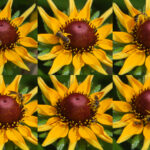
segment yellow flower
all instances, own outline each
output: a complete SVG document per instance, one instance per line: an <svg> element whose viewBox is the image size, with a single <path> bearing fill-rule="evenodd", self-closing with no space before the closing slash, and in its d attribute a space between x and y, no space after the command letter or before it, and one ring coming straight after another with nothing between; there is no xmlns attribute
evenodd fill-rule
<svg viewBox="0 0 150 150"><path fill-rule="evenodd" d="M34 144L37 144L37 138L32 134L31 129L27 126L36 127L37 127L37 117L31 115L35 112L37 108L37 102L36 100L31 102L28 101L37 93L37 87L27 94L25 94L21 95L18 91L18 87L21 77L21 75L16 76L14 80L7 86L6 86L2 75L0 75L0 150L3 150L4 145L10 140L11 141L19 147L24 150L29 150L24 140L24 138L30 142Z"/></svg>
<svg viewBox="0 0 150 150"><path fill-rule="evenodd" d="M70 141L68 150L74 150L77 143L82 137L84 139L93 146L101 150L103 149L99 143L95 134L100 138L108 143L112 143L112 139L108 136L104 130L103 126L101 124L112 126L112 117L104 112L111 108L112 100L111 98L103 100L99 102L99 100L103 98L112 88L112 84L110 84L105 88L102 91L94 93L90 95L91 85L92 80L93 76L90 75L79 85L75 75L70 77L70 87L68 88L62 84L57 80L55 76L51 75L50 77L56 89L55 90L47 86L40 76L38 79L38 83L44 95L51 104L52 105L38 105L38 114L48 116L50 117L46 123L38 127L38 132L50 130L47 136L42 145L42 146L46 146L56 141L57 139L66 137L67 135Z"/></svg>
<svg viewBox="0 0 150 150"><path fill-rule="evenodd" d="M101 65L100 61L101 62L110 67L112 67L112 61L108 58L106 54L102 49L107 50L112 50L112 41L106 38L112 31L112 24L108 24L100 27L105 20L110 16L112 12L112 8L108 9L102 16L93 20L90 20L90 9L92 4L92 0L87 0L87 1L83 9L78 12L75 5L74 0L70 0L69 16L58 10L52 0L47 0L49 4L57 19L48 15L41 7L38 7L41 16L46 24L53 32L53 34L47 33L49 34L38 34L38 41L43 43L50 44L54 44L61 43L58 45L54 46L50 52L44 55L37 57L41 60L46 60L55 59L51 68L48 74L53 74L62 68L63 66L68 65L72 62L74 69L74 74L80 74L81 69L85 64L89 66L98 72L103 74L107 74Z"/></svg>
<svg viewBox="0 0 150 150"><path fill-rule="evenodd" d="M128 75L126 76L131 86L128 85L124 83L120 80L118 76L115 75L114 78L114 82L117 88L121 94L125 97L126 101L113 101L113 109L116 111L126 113L121 119L122 120L113 123L113 128L120 128L125 127L121 135L117 141L117 143L121 143L127 140L133 136L139 134L141 134L143 131L144 139L144 143L142 149L142 150L146 150L149 148L150 144L150 97L150 76L145 76L145 83L143 84L133 77L134 76Z"/></svg>
<svg viewBox="0 0 150 150"><path fill-rule="evenodd" d="M131 15L131 16L128 15L123 13L115 3L114 2L113 8L114 6L114 11L120 22L126 30L128 32L122 32L116 31L118 32L113 32L113 40L122 43L127 44L123 49L121 52L114 54L113 58L115 59L113 60L122 59L126 59L123 66L120 71L119 74L121 75L127 73L137 66L140 66L144 64L144 62L148 72L150 72L150 28L149 30L150 22L150 1L148 0L146 0L146 8L145 13L143 13L133 7L129 0L124 0L125 3Z"/></svg>
<svg viewBox="0 0 150 150"><path fill-rule="evenodd" d="M37 25L37 21L36 20L30 23L26 23L22 25L23 22L33 10L35 8L35 4L33 5L19 17L15 18L16 19L11 19L11 8L13 1L14 0L9 0L6 5L4 9L1 11L0 12L0 74L2 74L5 63L7 63L7 61L10 61L16 65L21 68L29 71L29 69L24 63L22 59L22 58L28 61L33 63L37 63L37 60L31 56L28 52L26 48L25 48L22 46L28 47L32 47L36 48L37 46L37 42L33 39L29 37L26 37L28 33L29 33L35 29Z"/></svg>

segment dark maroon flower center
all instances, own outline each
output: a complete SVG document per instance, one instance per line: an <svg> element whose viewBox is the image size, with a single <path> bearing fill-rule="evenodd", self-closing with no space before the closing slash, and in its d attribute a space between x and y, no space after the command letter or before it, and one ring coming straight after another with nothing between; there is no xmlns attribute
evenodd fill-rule
<svg viewBox="0 0 150 150"><path fill-rule="evenodd" d="M20 119L21 121L21 119L23 116L22 108L20 106L16 101L16 100L9 96L4 95L0 95L0 128L4 128L15 127L17 124Z"/></svg>
<svg viewBox="0 0 150 150"><path fill-rule="evenodd" d="M78 93L73 93L67 96L62 100L58 102L57 107L58 114L60 114L60 118L64 120L62 121L68 122L73 125L76 125L89 124L89 121L92 121L92 119L94 116L96 111L94 110L94 106L92 104L90 99L85 95Z"/></svg>
<svg viewBox="0 0 150 150"><path fill-rule="evenodd" d="M64 42L65 49L70 50L72 50L73 53L81 53L85 51L89 51L88 52L92 50L92 47L96 44L97 40L97 36L96 29L91 25L90 25L88 21L82 20L81 21L77 20L72 20L74 21L67 22L65 26L61 30L66 33L68 33L68 36L67 36L70 40L69 44Z"/></svg>
<svg viewBox="0 0 150 150"><path fill-rule="evenodd" d="M16 27L11 23L9 22L11 21L5 20L0 20L0 50L4 50L8 48L8 49L12 49L14 46L14 45L18 39L19 37L18 31L16 30L18 30L17 27Z"/></svg>
<svg viewBox="0 0 150 150"><path fill-rule="evenodd" d="M141 118L142 119L148 116L149 114L150 116L150 90L145 90L132 100L132 102L133 110L135 111L137 118Z"/></svg>

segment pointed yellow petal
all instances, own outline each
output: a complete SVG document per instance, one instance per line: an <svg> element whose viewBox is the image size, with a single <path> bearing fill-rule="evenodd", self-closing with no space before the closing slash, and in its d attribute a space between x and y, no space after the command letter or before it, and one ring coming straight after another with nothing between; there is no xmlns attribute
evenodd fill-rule
<svg viewBox="0 0 150 150"><path fill-rule="evenodd" d="M27 116L29 117L24 117L23 120L23 122L29 126L33 127L37 127L37 125L38 121L36 116Z"/></svg>
<svg viewBox="0 0 150 150"><path fill-rule="evenodd" d="M144 139L144 143L142 149L140 150L148 150L148 149L150 145L150 140L148 139Z"/></svg>
<svg viewBox="0 0 150 150"><path fill-rule="evenodd" d="M79 75L82 67L84 66L84 63L82 59L82 55L80 54L76 54L73 58L73 63L72 61L74 68L74 73L75 75Z"/></svg>
<svg viewBox="0 0 150 150"><path fill-rule="evenodd" d="M146 11L149 11L150 9L150 1L148 0L146 0Z"/></svg>
<svg viewBox="0 0 150 150"><path fill-rule="evenodd" d="M17 46L16 45L15 50L17 53L18 55L19 53L19 57L20 56L24 59L32 63L38 64L37 63L37 59L33 57L28 53L27 49L21 46Z"/></svg>
<svg viewBox="0 0 150 150"><path fill-rule="evenodd" d="M100 40L101 39L105 39L108 35L112 33L112 24L108 24L106 25L105 25L99 28L97 31L99 35Z"/></svg>
<svg viewBox="0 0 150 150"><path fill-rule="evenodd" d="M102 124L110 126L112 126L112 122L113 122L112 116L111 116L107 114L97 114L96 117L99 123L100 122Z"/></svg>
<svg viewBox="0 0 150 150"><path fill-rule="evenodd" d="M101 23L102 24L104 19L100 17L99 18L95 18L95 19L91 21L91 24L95 26L97 29L100 25L101 27Z"/></svg>
<svg viewBox="0 0 150 150"><path fill-rule="evenodd" d="M112 67L112 62L107 56L105 52L100 49L94 49L93 52L94 55L103 63L110 67Z"/></svg>
<svg viewBox="0 0 150 150"><path fill-rule="evenodd" d="M150 87L150 76L148 75L146 75L145 78L144 89L149 89Z"/></svg>
<svg viewBox="0 0 150 150"><path fill-rule="evenodd" d="M15 52L11 50L6 50L5 53L6 58L13 63L19 67L28 71L29 71L29 69L24 63L19 55Z"/></svg>
<svg viewBox="0 0 150 150"><path fill-rule="evenodd" d="M75 92L78 86L78 82L75 75L71 75L70 80L70 86L68 90L68 93Z"/></svg>
<svg viewBox="0 0 150 150"><path fill-rule="evenodd" d="M66 86L59 82L55 76L53 75L50 76L50 77L53 83L53 84L57 90L60 96L63 97L64 97L65 94L67 94L68 90Z"/></svg>
<svg viewBox="0 0 150 150"><path fill-rule="evenodd" d="M14 0L8 0L8 1L5 7L0 13L0 18L6 18L11 19L11 9L13 1Z"/></svg>
<svg viewBox="0 0 150 150"><path fill-rule="evenodd" d="M22 136L19 132L12 128L11 128L7 130L6 129L6 134L9 140L10 140L14 143L19 147L24 150L29 150L29 149L26 144Z"/></svg>
<svg viewBox="0 0 150 150"><path fill-rule="evenodd" d="M93 132L100 138L105 141L109 143L112 143L112 138L108 136L106 132L105 132L103 127L100 125L96 123L92 123L90 126Z"/></svg>
<svg viewBox="0 0 150 150"><path fill-rule="evenodd" d="M76 6L74 0L69 0L69 12L70 16L68 17L73 17L77 15L77 11Z"/></svg>
<svg viewBox="0 0 150 150"><path fill-rule="evenodd" d="M48 34L38 34L38 41L46 44L57 44L59 42L59 38L53 34L46 33Z"/></svg>
<svg viewBox="0 0 150 150"><path fill-rule="evenodd" d="M1 67L0 65L0 75L2 75L4 66L3 64Z"/></svg>
<svg viewBox="0 0 150 150"><path fill-rule="evenodd" d="M126 58L130 55L128 54L123 52L120 52L113 54L113 60L117 60Z"/></svg>
<svg viewBox="0 0 150 150"><path fill-rule="evenodd" d="M59 95L54 89L50 88L47 86L42 78L38 77L38 84L42 92L47 99L47 101L48 99L50 103L54 106L60 97Z"/></svg>
<svg viewBox="0 0 150 150"><path fill-rule="evenodd" d="M57 139L67 136L68 132L68 130L69 130L67 125L59 124L58 125L52 128L52 129L48 134L42 145L42 146L46 146L49 145L57 140Z"/></svg>
<svg viewBox="0 0 150 150"><path fill-rule="evenodd" d="M131 17L123 13L115 3L113 5L114 11L119 20L124 27L126 28L128 32L131 32L135 24L134 19Z"/></svg>
<svg viewBox="0 0 150 150"><path fill-rule="evenodd" d="M103 18L102 24L112 13L113 11L113 8L111 6L109 9L100 16L100 18Z"/></svg>
<svg viewBox="0 0 150 150"><path fill-rule="evenodd" d="M132 111L132 107L129 103L121 101L113 101L113 110L120 112L131 112Z"/></svg>
<svg viewBox="0 0 150 150"><path fill-rule="evenodd" d="M0 66L3 66L7 61L7 60L3 51L0 51Z"/></svg>
<svg viewBox="0 0 150 150"><path fill-rule="evenodd" d="M132 44L131 45L129 44L127 45L123 48L122 52L129 54L135 53L137 49L137 46Z"/></svg>
<svg viewBox="0 0 150 150"><path fill-rule="evenodd" d="M77 91L78 92L86 94L89 94L91 89L91 85L93 77L93 75L88 75L86 79L78 86Z"/></svg>
<svg viewBox="0 0 150 150"><path fill-rule="evenodd" d="M3 76L1 74L0 76L0 94L3 95L6 88Z"/></svg>
<svg viewBox="0 0 150 150"><path fill-rule="evenodd" d="M65 52L60 53L55 59L51 68L48 74L53 74L62 68L63 66L68 65L71 63L72 59L72 53L68 52L67 52L63 51Z"/></svg>
<svg viewBox="0 0 150 150"><path fill-rule="evenodd" d="M125 97L128 102L132 101L131 100L131 99L135 93L133 89L134 88L132 88L128 85L122 82L118 76L116 75L114 75L113 78L113 80L117 88L121 94Z"/></svg>
<svg viewBox="0 0 150 150"><path fill-rule="evenodd" d="M79 12L78 17L79 18L83 18L89 20L90 18L90 13L91 7L93 0L87 0L87 1L83 9Z"/></svg>
<svg viewBox="0 0 150 150"><path fill-rule="evenodd" d="M5 129L3 131L1 128L0 133L0 150L3 150L4 145L8 140L6 136Z"/></svg>
<svg viewBox="0 0 150 150"><path fill-rule="evenodd" d="M134 8L130 2L129 0L124 0L125 3L129 11L133 17L136 16L136 15L141 13L141 12Z"/></svg>
<svg viewBox="0 0 150 150"><path fill-rule="evenodd" d="M68 20L68 16L62 12L58 10L56 6L55 5L52 0L47 0L49 4L49 5L57 18L58 18L61 24L63 24Z"/></svg>
<svg viewBox="0 0 150 150"><path fill-rule="evenodd" d="M37 138L33 135L31 129L29 127L21 125L20 124L17 128L19 132L20 132L22 136L30 142L36 145L37 145L38 141L37 143Z"/></svg>
<svg viewBox="0 0 150 150"><path fill-rule="evenodd" d="M148 72L150 72L150 64L149 66L150 62L150 57L149 55L146 59L145 63L146 69L147 67Z"/></svg>
<svg viewBox="0 0 150 150"><path fill-rule="evenodd" d="M104 92L100 92L102 91L98 92L97 92L90 95L90 97L94 100L96 98L98 98L100 101L102 99Z"/></svg>
<svg viewBox="0 0 150 150"><path fill-rule="evenodd" d="M133 122L132 122L128 124L124 129L121 135L117 141L117 143L121 143L127 140L133 136L134 135L140 134L142 132L143 128L143 124L141 123L138 124L138 125Z"/></svg>
<svg viewBox="0 0 150 150"><path fill-rule="evenodd" d="M22 23L24 18L22 17L18 17L14 19L12 21L10 21L16 25L16 26L20 26Z"/></svg>
<svg viewBox="0 0 150 150"><path fill-rule="evenodd" d="M24 18L24 20L30 15L36 6L36 4L34 4L24 12L24 13L20 16Z"/></svg>
<svg viewBox="0 0 150 150"><path fill-rule="evenodd" d="M99 41L98 40L97 45L101 48L107 50L112 50L113 46L113 44L112 40L107 39L103 39Z"/></svg>
<svg viewBox="0 0 150 150"><path fill-rule="evenodd" d="M27 98L29 99L26 99L24 103L26 103L30 101L37 93L38 91L38 87L36 87L32 89L27 95L31 95ZM23 96L24 96L24 95L23 94Z"/></svg>
<svg viewBox="0 0 150 150"><path fill-rule="evenodd" d="M83 126L79 127L79 133L82 138L83 138L89 143L93 146L99 149L99 150L103 150L103 149L99 143L95 135L92 130L87 127Z"/></svg>
<svg viewBox="0 0 150 150"><path fill-rule="evenodd" d="M133 36L128 33L124 32L113 32L113 40L114 40L121 43L129 43L133 42Z"/></svg>
<svg viewBox="0 0 150 150"><path fill-rule="evenodd" d="M32 38L30 37L23 37L22 39L21 37L19 43L22 45L26 47L30 47L37 48L38 44L37 46L37 42Z"/></svg>
<svg viewBox="0 0 150 150"><path fill-rule="evenodd" d="M49 116L51 116L56 115L57 111L56 108L49 105L38 105L38 113L42 115Z"/></svg>
<svg viewBox="0 0 150 150"><path fill-rule="evenodd" d="M110 98L108 99L107 99L100 101L99 106L97 113L99 114L103 114L104 113L112 107L112 102L114 101Z"/></svg>
<svg viewBox="0 0 150 150"><path fill-rule="evenodd" d="M130 113L131 114L125 114L121 119L121 120L113 123L113 128L121 128L127 125L131 122L132 122L135 117L134 115Z"/></svg>
<svg viewBox="0 0 150 150"><path fill-rule="evenodd" d="M39 12L44 21L50 29L53 29L51 30L55 33L57 33L60 28L60 22L59 24L58 20L54 19L56 18L51 17L45 12L43 8L39 7L38 8Z"/></svg>
<svg viewBox="0 0 150 150"><path fill-rule="evenodd" d="M142 83L136 79L131 75L127 75L128 80L133 88L136 94L139 94L140 91L143 87Z"/></svg>
<svg viewBox="0 0 150 150"><path fill-rule="evenodd" d="M95 70L98 71L98 72L106 75L107 73L106 72L102 67L100 63L95 56L87 52L85 52L82 54L82 58L85 64L89 65L91 67Z"/></svg>
<svg viewBox="0 0 150 150"><path fill-rule="evenodd" d="M124 64L119 73L119 75L123 75L123 74L127 73L137 66L139 66L143 65L145 61L145 56L146 58L145 53L137 51L137 52L130 55L126 60Z"/></svg>

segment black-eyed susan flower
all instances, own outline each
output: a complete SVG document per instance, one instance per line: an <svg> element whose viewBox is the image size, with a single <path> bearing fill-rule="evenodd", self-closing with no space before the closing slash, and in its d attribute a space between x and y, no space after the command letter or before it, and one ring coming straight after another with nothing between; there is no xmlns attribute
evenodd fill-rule
<svg viewBox="0 0 150 150"><path fill-rule="evenodd" d="M144 84L143 84L132 76L130 75L128 75L126 76L131 86L122 82L119 78L118 76L114 76L114 82L117 88L122 95L126 100L127 101L113 101L113 109L116 111L120 112L125 113L121 119L122 120L113 123L113 127L116 128L124 128L122 132L122 133L117 141L117 143L121 143L127 140L133 136L135 135L142 134L143 134L144 138L144 143L142 149L143 150L148 150L150 147L150 76L145 76L145 80Z"/></svg>
<svg viewBox="0 0 150 150"><path fill-rule="evenodd" d="M116 31L118 32L113 32L113 40L122 43L127 44L123 49L121 52L114 54L113 59L114 57L114 60L122 59L126 59L119 73L121 75L127 73L136 67L145 64L146 67L148 72L150 72L150 25L150 1L148 0L146 0L146 5L145 12L141 12L133 7L129 0L124 0L125 3L131 15L131 16L128 15L123 13L116 4L112 5L114 6L114 11L116 15L120 22L126 30L125 32L120 31L122 32Z"/></svg>
<svg viewBox="0 0 150 150"><path fill-rule="evenodd" d="M53 74L59 70L64 66L72 63L74 67L74 74L80 74L81 69L85 64L88 65L99 73L106 74L106 72L101 65L100 61L101 62L110 67L112 67L112 62L103 50L112 50L112 41L106 38L112 31L112 24L108 24L101 27L102 23L110 16L112 12L112 7L108 10L100 17L90 21L90 11L92 3L92 0L88 0L83 8L78 13L78 11L75 5L74 0L70 0L69 16L57 9L55 5L51 0L47 0L49 5L54 13L56 18L50 16L40 7L38 7L41 16L46 24L53 32L52 34L38 34L38 41L47 44L58 44L53 47L50 52L44 55L37 57L41 60L46 60L55 59L49 72L49 74Z"/></svg>
<svg viewBox="0 0 150 150"><path fill-rule="evenodd" d="M49 131L47 136L42 145L42 146L46 146L53 143L60 138L65 138L68 134L69 141L70 141L68 150L74 150L78 141L82 138L84 139L93 146L101 150L103 149L99 143L96 135L103 140L109 143L112 143L112 139L107 134L104 130L102 124L112 126L112 117L108 114L104 113L111 108L112 99L110 98L100 101L112 88L112 84L110 84L105 88L99 92L94 93L90 94L92 80L93 76L89 75L83 82L79 84L75 76L70 76L70 87L68 88L57 80L55 76L51 75L50 77L56 89L56 90L51 88L46 85L42 78L38 77L38 83L42 92L47 99L52 105L38 105L38 113L41 115L48 116L50 117L45 124L38 126L38 132L45 131Z"/></svg>
<svg viewBox="0 0 150 150"><path fill-rule="evenodd" d="M10 84L6 86L2 75L0 75L0 150L3 150L4 145L9 141L11 141L19 147L24 150L29 150L29 149L25 142L24 138L30 142L34 144L37 144L37 138L34 136L29 127L37 127L37 117L33 116L32 114L36 111L37 107L37 101L35 101L29 102L32 97L37 93L37 88L35 88L30 92L27 94L23 94L23 95L19 93L18 88L21 77L20 75L16 76L14 80Z"/></svg>
<svg viewBox="0 0 150 150"><path fill-rule="evenodd" d="M16 19L11 19L11 8L13 1L14 0L8 0L8 1L4 9L0 11L0 74L4 73L3 72L4 65L8 62L6 61L10 61L16 65L21 68L29 71L29 69L24 63L22 59L22 58L28 61L33 63L37 63L37 60L30 55L25 47L31 47L35 48L37 47L37 43L33 38L29 37L27 37L27 33L28 34L35 29L37 25L36 21L35 21L28 23L23 24L24 21L33 10L35 8L35 4L33 5L19 17L15 18Z"/></svg>

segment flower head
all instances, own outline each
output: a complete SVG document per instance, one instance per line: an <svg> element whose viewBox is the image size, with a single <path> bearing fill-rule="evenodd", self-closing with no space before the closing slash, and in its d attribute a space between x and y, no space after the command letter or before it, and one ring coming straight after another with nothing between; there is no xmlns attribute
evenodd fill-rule
<svg viewBox="0 0 150 150"><path fill-rule="evenodd" d="M32 114L36 111L37 107L37 101L35 101L29 102L32 97L37 93L37 88L35 88L30 92L27 94L23 94L19 93L18 88L21 77L19 74L8 86L6 86L3 77L4 76L0 76L0 140L0 149L3 149L4 145L10 140L11 141L15 144L22 149L27 150L29 150L24 140L24 138L30 142L34 144L37 144L37 138L33 135L29 126L32 127L37 127L37 117L33 116Z"/></svg>
<svg viewBox="0 0 150 150"><path fill-rule="evenodd" d="M68 135L70 141L69 146L69 150L74 150L77 143L82 137L84 139L93 146L99 149L103 149L102 148L97 139L96 135L103 140L109 143L112 143L112 139L108 136L101 124L107 125L111 126L112 122L112 117L104 112L111 108L112 99L107 99L100 101L112 88L112 83L102 90L102 91L90 94L92 80L93 76L89 75L82 83L78 84L77 80L75 76L71 76L70 81L70 87L68 88L57 80L55 76L50 76L51 79L56 89L55 90L47 86L40 76L38 79L38 83L44 95L51 104L51 105L38 105L38 111L40 115L48 116L50 117L45 124L43 124L38 127L38 131L41 132L50 130L47 136L42 145L42 146L46 146L53 143L60 138L64 138Z"/></svg>
<svg viewBox="0 0 150 150"><path fill-rule="evenodd" d="M122 101L113 101L113 109L116 111L120 112L125 113L121 119L122 120L113 123L113 127L116 128L120 128L125 127L121 135L117 141L117 143L121 143L127 140L133 136L136 135L140 134L143 132L144 139L144 143L142 149L142 150L146 150L149 148L150 144L150 135L149 137L150 129L150 76L145 76L145 83L143 84L136 79L132 76L131 75L127 75L128 81L130 82L131 86L128 85L124 83L120 80L118 76L114 76L114 82L117 87L117 88L122 95L126 100L126 102Z"/></svg>
<svg viewBox="0 0 150 150"><path fill-rule="evenodd" d="M102 49L107 50L112 50L112 41L105 38L110 34L112 30L112 24L108 24L100 27L105 20L111 15L112 7L108 10L100 17L90 21L90 9L92 4L92 0L88 0L83 8L78 12L75 5L74 0L70 0L70 6L69 8L70 12L68 16L59 10L51 0L47 0L50 6L56 17L56 18L51 17L40 7L38 8L41 16L46 24L53 32L53 34L48 33L48 34L38 34L38 40L43 43L48 44L55 44L59 43L59 45L54 46L50 52L44 55L37 57L41 60L49 60L55 58L52 66L48 74L53 74L62 68L63 66L68 65L72 62L74 69L74 74L80 74L81 69L85 64L89 66L98 72L103 74L107 74L103 68L100 63L101 62L110 67L112 67L112 61L108 58L106 54Z"/></svg>
<svg viewBox="0 0 150 150"><path fill-rule="evenodd" d="M121 75L127 73L137 66L140 66L144 64L145 63L146 68L149 73L150 71L150 65L149 67L150 59L150 4L149 0L146 0L146 8L144 13L141 12L133 7L129 0L124 0L125 3L131 15L131 16L128 15L123 13L115 3L114 5L114 9L115 13L121 24L122 24L126 31L122 32L116 31L113 33L114 40L121 43L127 44L123 49L121 52L114 54L113 58L115 59L113 60L123 59L127 58L126 59L123 66L120 71L119 74Z"/></svg>
<svg viewBox="0 0 150 150"><path fill-rule="evenodd" d="M27 23L23 24L24 21L33 10L35 8L35 4L33 5L25 12L19 17L12 19L11 16L11 8L13 1L14 0L8 0L8 1L4 9L0 11L0 61L0 74L4 73L3 72L4 65L8 62L6 61L10 61L16 65L21 68L29 71L29 69L24 63L22 59L22 58L28 61L33 63L37 63L37 60L30 55L25 47L31 47L36 48L37 46L37 42L33 39L29 37L27 37L27 33L28 34L36 28L36 21L30 22L32 23Z"/></svg>

